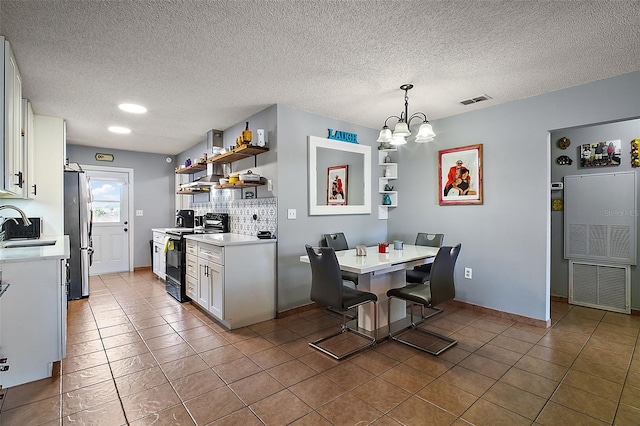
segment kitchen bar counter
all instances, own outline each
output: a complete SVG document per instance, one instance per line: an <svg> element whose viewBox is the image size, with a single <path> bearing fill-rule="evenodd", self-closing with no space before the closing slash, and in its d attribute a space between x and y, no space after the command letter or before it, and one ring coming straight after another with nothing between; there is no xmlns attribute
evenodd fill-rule
<svg viewBox="0 0 640 426"><path fill-rule="evenodd" d="M36 260L59 259L68 258L70 254L69 243L69 239L67 235L55 237L46 237L39 240L18 240L6 241L10 243L26 242L28 244L33 243L38 241L42 242L56 239L55 245L23 247L0 248L0 263L28 261Z"/></svg>
<svg viewBox="0 0 640 426"><path fill-rule="evenodd" d="M185 235L185 239L196 241L217 246L230 246L252 244L268 244L277 242L277 239L260 239L254 236L231 233L220 233L216 234L193 234Z"/></svg>

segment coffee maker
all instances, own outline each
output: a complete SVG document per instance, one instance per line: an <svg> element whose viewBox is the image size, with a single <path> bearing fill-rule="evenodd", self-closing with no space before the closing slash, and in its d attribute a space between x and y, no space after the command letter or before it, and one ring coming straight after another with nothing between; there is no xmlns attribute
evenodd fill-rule
<svg viewBox="0 0 640 426"><path fill-rule="evenodd" d="M176 227L181 228L194 228L194 210L178 210L176 216Z"/></svg>

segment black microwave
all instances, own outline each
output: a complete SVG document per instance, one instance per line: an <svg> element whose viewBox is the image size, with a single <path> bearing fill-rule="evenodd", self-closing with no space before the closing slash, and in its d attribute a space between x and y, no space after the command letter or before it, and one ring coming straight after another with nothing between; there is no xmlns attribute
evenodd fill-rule
<svg viewBox="0 0 640 426"><path fill-rule="evenodd" d="M6 218L2 227L2 229L5 233L4 239L6 240L22 238L23 239L39 239L41 235L42 218L29 218L31 225L25 227L21 217L16 218Z"/></svg>

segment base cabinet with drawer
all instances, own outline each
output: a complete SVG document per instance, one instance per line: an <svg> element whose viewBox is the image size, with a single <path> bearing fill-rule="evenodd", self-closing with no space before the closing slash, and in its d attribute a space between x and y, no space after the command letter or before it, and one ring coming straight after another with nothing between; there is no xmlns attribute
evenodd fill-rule
<svg viewBox="0 0 640 426"><path fill-rule="evenodd" d="M186 241L185 246L185 277L186 287L185 292L188 297L197 302L198 298L199 290L198 262L197 255L197 243Z"/></svg>
<svg viewBox="0 0 640 426"><path fill-rule="evenodd" d="M67 259L57 259L33 260L0 263L3 283L9 283L9 287L0 300L0 333L2 337L0 348L0 358L6 359L5 364L9 366L8 370L0 372L0 388L16 386L29 382L51 377L53 372L53 363L63 359L66 354L67 304Z"/></svg>
<svg viewBox="0 0 640 426"><path fill-rule="evenodd" d="M225 326L230 329L242 327L275 318L276 306L275 242L268 243L216 245L196 240L208 238L204 236L186 236L186 253L187 262L186 273L187 295L197 304Z"/></svg>

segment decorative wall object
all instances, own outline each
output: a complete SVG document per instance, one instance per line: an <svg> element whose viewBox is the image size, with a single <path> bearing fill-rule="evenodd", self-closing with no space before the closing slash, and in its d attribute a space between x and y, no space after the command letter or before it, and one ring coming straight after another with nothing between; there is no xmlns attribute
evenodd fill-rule
<svg viewBox="0 0 640 426"><path fill-rule="evenodd" d="M580 165L583 167L619 166L621 161L621 140L612 140L610 141L603 141L587 144L580 145L578 149L579 151Z"/></svg>
<svg viewBox="0 0 640 426"><path fill-rule="evenodd" d="M357 134L333 129L329 128L328 131L328 139L332 139L352 143L358 143Z"/></svg>
<svg viewBox="0 0 640 426"><path fill-rule="evenodd" d="M563 156L559 156L556 160L556 163L560 165L571 165L573 162L573 160L569 157L565 155L561 155Z"/></svg>
<svg viewBox="0 0 640 426"><path fill-rule="evenodd" d="M97 153L95 155L95 159L98 161L114 162L114 156L113 154L101 153Z"/></svg>
<svg viewBox="0 0 640 426"><path fill-rule="evenodd" d="M567 137L563 137L559 139L558 138L557 144L559 148L564 150L565 149L569 146L571 142L570 139L566 138Z"/></svg>
<svg viewBox="0 0 640 426"><path fill-rule="evenodd" d="M445 205L468 204L483 204L482 165L482 144L468 146L444 150L439 151L439 205Z"/></svg>
<svg viewBox="0 0 640 426"><path fill-rule="evenodd" d="M348 165L331 166L327 168L327 205L347 205L347 192Z"/></svg>
<svg viewBox="0 0 640 426"><path fill-rule="evenodd" d="M640 167L640 139L636 138L631 141L631 166L634 167Z"/></svg>
<svg viewBox="0 0 640 426"><path fill-rule="evenodd" d="M552 204L551 204L553 212L554 211L562 211L563 209L563 200L561 199L552 199Z"/></svg>

